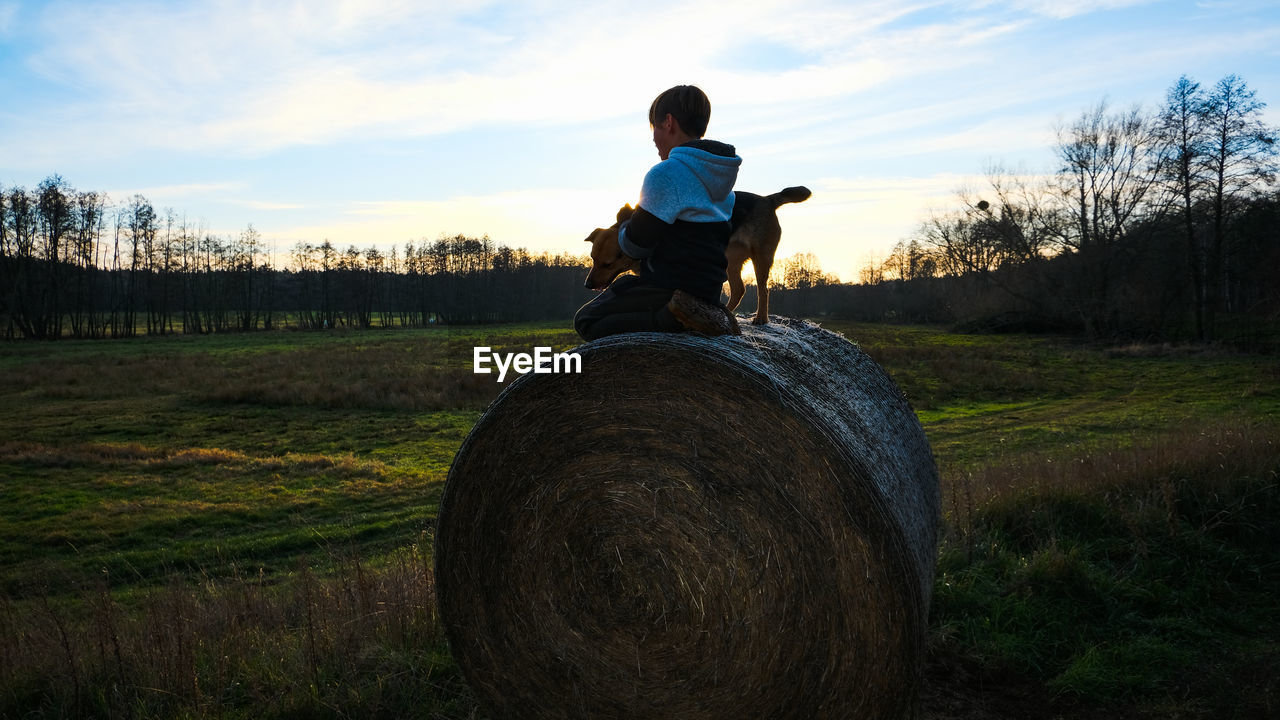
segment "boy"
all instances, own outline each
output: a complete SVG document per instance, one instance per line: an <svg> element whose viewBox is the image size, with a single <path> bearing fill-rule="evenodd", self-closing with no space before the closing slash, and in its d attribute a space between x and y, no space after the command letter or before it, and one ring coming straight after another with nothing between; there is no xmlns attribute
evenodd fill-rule
<svg viewBox="0 0 1280 720"><path fill-rule="evenodd" d="M709 335L740 334L734 317L719 303L722 284L727 280L725 255L734 203L733 188L741 162L732 145L703 139L710 116L710 102L698 87L682 85L665 90L652 103L648 115L660 161L645 175L636 212L620 226L618 240L623 253L641 262L640 276L621 276L596 298L582 307L575 317L575 329L586 341L621 332L653 331L670 332L693 330Z"/></svg>

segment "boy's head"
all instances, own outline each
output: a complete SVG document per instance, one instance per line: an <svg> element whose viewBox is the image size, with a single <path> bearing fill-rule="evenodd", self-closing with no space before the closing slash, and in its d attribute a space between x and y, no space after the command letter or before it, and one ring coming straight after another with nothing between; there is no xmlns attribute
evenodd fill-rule
<svg viewBox="0 0 1280 720"><path fill-rule="evenodd" d="M705 93L696 86L688 85L678 85L659 94L652 103L649 112L649 121L651 126L655 126L664 121L667 114L672 115L682 131L693 138L700 138L705 134L711 113L710 103Z"/></svg>
<svg viewBox="0 0 1280 720"><path fill-rule="evenodd" d="M654 142L658 148L660 157L665 160L671 148L690 140L700 138L705 134L710 116L710 102L704 92L692 85L679 85L664 91L653 100L649 112L649 121L654 133Z"/></svg>

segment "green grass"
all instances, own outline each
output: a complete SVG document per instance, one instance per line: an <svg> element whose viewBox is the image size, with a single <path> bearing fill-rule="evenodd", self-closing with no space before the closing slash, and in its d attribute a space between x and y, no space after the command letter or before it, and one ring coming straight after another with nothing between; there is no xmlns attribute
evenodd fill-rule
<svg viewBox="0 0 1280 720"><path fill-rule="evenodd" d="M933 609L935 653L981 669L988 683L1033 682L1051 702L1121 708L1117 714L1159 717L1252 717L1275 711L1280 665L1280 551L1274 541L1280 534L1280 362L1274 357L1233 354L1211 349L1129 346L1109 349L1043 337L959 336L925 329L858 326L844 330L889 369L916 407L942 469L945 529Z"/></svg>
<svg viewBox="0 0 1280 720"><path fill-rule="evenodd" d="M1214 350L1129 346L1118 348L1093 347L1062 339L1027 336L983 336L950 334L934 328L828 324L824 327L844 333L888 369L915 407L940 462L946 470L957 471L1012 455L1047 448L1105 447L1217 421L1252 422L1280 418L1280 364L1275 357L1232 354Z"/></svg>
<svg viewBox="0 0 1280 720"><path fill-rule="evenodd" d="M375 716L468 717L475 711L440 634L431 592L429 535L452 454L501 385L470 370L474 345L526 351L538 344L562 350L578 342L570 328L546 325L274 333L0 345L0 716L114 715L144 717ZM1273 706L1280 657L1276 538L1280 375L1278 359L1188 348L1096 347L1045 337L955 335L936 328L831 324L885 365L916 408L937 456L943 480L944 520L931 645L943 670L931 683L979 674L988 685L1025 688L1062 707L1111 707L1126 715L1207 717L1258 714Z"/></svg>
<svg viewBox="0 0 1280 720"><path fill-rule="evenodd" d="M431 524L443 479L454 452L487 403L502 389L492 377L471 373L471 349L476 343L511 349L545 345L561 349L573 346L572 330L538 326L316 333L287 332L203 337L169 336L133 340L0 345L0 555L4 590L17 596L48 591L51 565L70 580L101 571L130 583L163 583L169 571L218 573L226 557L273 571L290 565L300 556L323 560L329 546L358 546L379 553L408 543Z"/></svg>
<svg viewBox="0 0 1280 720"><path fill-rule="evenodd" d="M1096 702L1137 704L1159 716L1247 716L1265 709L1277 687L1241 679L1252 664L1280 653L1280 578L1274 572L1280 560L1273 538L1280 537L1280 451L1275 424L1212 431L1186 431L1108 451L1095 451L1068 458L1051 451L973 473L968 489L985 495L970 506L953 502L948 515L950 535L942 550L933 609L937 641L995 673L1012 672L1033 678L1057 694Z"/></svg>

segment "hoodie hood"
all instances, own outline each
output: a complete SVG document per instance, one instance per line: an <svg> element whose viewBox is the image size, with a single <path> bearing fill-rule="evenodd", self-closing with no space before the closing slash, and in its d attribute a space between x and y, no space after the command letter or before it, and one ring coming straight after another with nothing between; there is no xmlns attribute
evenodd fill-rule
<svg viewBox="0 0 1280 720"><path fill-rule="evenodd" d="M728 158L736 157L736 152L733 145L717 141L704 139L696 139L677 147L683 147L701 150L716 155Z"/></svg>
<svg viewBox="0 0 1280 720"><path fill-rule="evenodd" d="M668 159L683 164L702 184L712 201L723 201L732 192L742 160L736 154L732 145L714 141L699 140L671 149Z"/></svg>
<svg viewBox="0 0 1280 720"><path fill-rule="evenodd" d="M734 197L732 192L742 160L736 154L732 145L715 141L697 140L671 149L666 160L653 167L645 178L639 204L647 211L668 223L683 220L693 222L709 222L728 221L732 213Z"/></svg>

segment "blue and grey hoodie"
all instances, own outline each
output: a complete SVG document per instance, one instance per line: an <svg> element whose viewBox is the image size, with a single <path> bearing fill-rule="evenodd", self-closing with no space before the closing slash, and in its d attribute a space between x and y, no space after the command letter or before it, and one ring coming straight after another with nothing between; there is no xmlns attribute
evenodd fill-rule
<svg viewBox="0 0 1280 720"><path fill-rule="evenodd" d="M637 210L619 230L619 246L626 255L642 260L640 276L646 282L663 287L681 289L718 305L722 286L727 277L725 256L734 204L733 188L741 162L732 145L708 140L696 140L671 149L667 159L652 167L644 178Z"/></svg>

